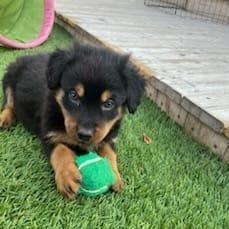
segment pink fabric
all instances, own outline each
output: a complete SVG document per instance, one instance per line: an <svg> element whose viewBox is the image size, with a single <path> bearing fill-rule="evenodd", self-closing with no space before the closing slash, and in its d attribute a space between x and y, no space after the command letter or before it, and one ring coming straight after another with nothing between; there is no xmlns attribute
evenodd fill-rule
<svg viewBox="0 0 229 229"><path fill-rule="evenodd" d="M52 29L53 23L54 25L55 13L55 0L43 0L45 1L44 16L42 27L40 32L37 38L33 40L26 43L22 43L14 40L9 39L1 35L0 36L0 43L6 46L23 49L27 48L31 48L39 45L43 43L48 37Z"/></svg>

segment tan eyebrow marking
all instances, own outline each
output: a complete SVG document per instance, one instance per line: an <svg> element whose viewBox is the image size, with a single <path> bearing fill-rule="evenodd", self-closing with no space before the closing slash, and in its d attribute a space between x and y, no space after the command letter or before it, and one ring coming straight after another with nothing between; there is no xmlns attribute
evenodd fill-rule
<svg viewBox="0 0 229 229"><path fill-rule="evenodd" d="M110 99L112 94L111 93L109 90L105 90L101 95L101 101L104 102L105 102L109 99Z"/></svg>
<svg viewBox="0 0 229 229"><path fill-rule="evenodd" d="M83 84L82 83L78 83L74 88L79 97L83 97L85 93L85 89Z"/></svg>

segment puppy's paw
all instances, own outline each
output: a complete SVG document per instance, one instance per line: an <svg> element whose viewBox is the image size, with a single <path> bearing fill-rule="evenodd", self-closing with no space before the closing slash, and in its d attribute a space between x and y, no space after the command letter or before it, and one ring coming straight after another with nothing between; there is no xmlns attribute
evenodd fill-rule
<svg viewBox="0 0 229 229"><path fill-rule="evenodd" d="M117 180L115 184L113 185L111 186L113 187L111 187L113 191L117 192L121 192L124 186L123 181L122 182L121 178L117 178Z"/></svg>
<svg viewBox="0 0 229 229"><path fill-rule="evenodd" d="M56 173L55 178L58 191L65 196L72 200L75 198L77 192L80 187L81 180L82 178L80 173L78 169L74 163L70 163L72 164L69 164L63 168L62 168Z"/></svg>
<svg viewBox="0 0 229 229"><path fill-rule="evenodd" d="M13 125L14 123L15 125L15 119L12 109L8 108L5 108L0 114L0 128L7 128Z"/></svg>

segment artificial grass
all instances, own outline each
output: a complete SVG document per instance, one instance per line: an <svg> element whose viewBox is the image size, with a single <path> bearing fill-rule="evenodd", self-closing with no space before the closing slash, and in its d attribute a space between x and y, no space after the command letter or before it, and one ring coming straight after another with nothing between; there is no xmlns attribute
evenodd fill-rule
<svg viewBox="0 0 229 229"><path fill-rule="evenodd" d="M94 228L203 228L229 228L229 171L228 166L219 161L208 149L196 143L185 134L183 130L171 121L157 106L147 99L145 99L134 116L130 115L125 117L117 146L119 166L125 182L125 188L121 194L110 193L101 197L95 198L77 197L75 201L71 202L59 195L55 189L54 175L42 151L39 141L33 136L26 132L20 124L9 130L0 130L0 228ZM72 38L62 29L56 26L49 40L43 45L35 49L16 51L0 48L0 76L2 77L8 63L20 55L49 51L55 48L70 45ZM144 143L143 138L144 133L151 137L153 143L149 144Z"/></svg>

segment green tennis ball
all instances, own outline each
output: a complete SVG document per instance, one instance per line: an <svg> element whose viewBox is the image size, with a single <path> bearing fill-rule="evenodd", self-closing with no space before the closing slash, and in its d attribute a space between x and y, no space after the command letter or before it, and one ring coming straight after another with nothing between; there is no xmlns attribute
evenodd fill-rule
<svg viewBox="0 0 229 229"><path fill-rule="evenodd" d="M93 152L88 152L90 153L80 156L75 157L75 162L79 169L82 176L82 181L81 186L77 194L81 194L87 196L97 196L106 193L115 182L116 181L116 177L110 164L107 158L103 158L97 155L97 153Z"/></svg>

